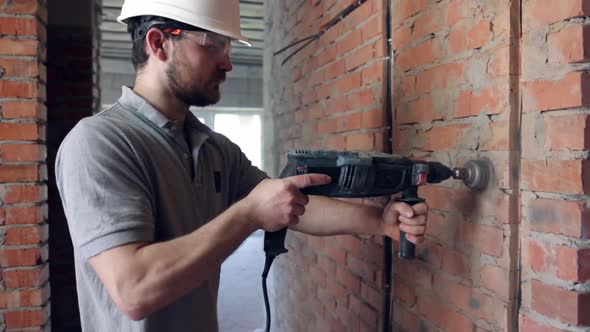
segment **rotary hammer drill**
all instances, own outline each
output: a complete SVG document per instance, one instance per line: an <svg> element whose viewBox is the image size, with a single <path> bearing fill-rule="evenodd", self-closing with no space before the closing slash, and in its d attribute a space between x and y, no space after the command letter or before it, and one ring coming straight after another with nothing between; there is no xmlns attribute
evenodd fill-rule
<svg viewBox="0 0 590 332"><path fill-rule="evenodd" d="M317 173L329 175L332 179L331 184L309 187L302 190L303 194L342 198L361 198L393 195L401 192L401 196L394 200L414 205L425 201L418 194L418 187L430 183L438 183L451 178L463 180L466 185L473 189L483 189L488 181L488 169L485 162L481 160L468 161L464 168L457 168L451 169L438 162L417 161L391 154L345 151L297 150L288 151L288 162L280 174L280 178L311 173ZM266 262L262 276L267 318L267 332L270 328L270 314L266 286L266 279L275 256L288 252L284 245L287 228L274 232L266 232L264 239L264 249L266 256ZM415 255L415 245L406 240L406 234L400 230L400 244L399 257L405 259L413 259Z"/></svg>

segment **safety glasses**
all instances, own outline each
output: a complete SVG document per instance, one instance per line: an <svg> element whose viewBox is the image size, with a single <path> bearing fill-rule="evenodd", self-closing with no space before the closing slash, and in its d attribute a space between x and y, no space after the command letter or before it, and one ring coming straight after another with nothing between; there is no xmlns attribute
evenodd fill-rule
<svg viewBox="0 0 590 332"><path fill-rule="evenodd" d="M163 30L163 32L173 35L182 37L193 41L204 47L208 53L215 57L221 57L226 56L229 52L231 48L231 38L213 32L207 31L190 31L179 29L168 28Z"/></svg>

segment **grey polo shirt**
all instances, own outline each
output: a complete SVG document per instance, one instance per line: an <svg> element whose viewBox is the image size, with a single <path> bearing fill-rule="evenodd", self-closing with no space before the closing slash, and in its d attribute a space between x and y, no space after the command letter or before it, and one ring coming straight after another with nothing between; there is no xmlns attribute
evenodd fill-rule
<svg viewBox="0 0 590 332"><path fill-rule="evenodd" d="M123 87L122 96L114 106L96 115L82 120L66 137L59 149L56 162L56 177L74 247L78 297L83 331L126 331L133 332L166 331L218 331L216 310L219 279L219 268L198 288L162 310L141 321L131 321L116 307L95 272L88 263L88 259L108 249L138 241L156 242L169 240L188 234L214 218L235 202L249 193L267 175L252 164L235 144L225 137L210 130L189 113L184 125L170 121L129 88Z"/></svg>

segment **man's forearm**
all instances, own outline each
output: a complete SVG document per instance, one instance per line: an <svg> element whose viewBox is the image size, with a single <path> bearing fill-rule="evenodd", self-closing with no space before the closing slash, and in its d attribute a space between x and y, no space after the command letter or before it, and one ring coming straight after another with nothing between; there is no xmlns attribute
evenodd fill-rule
<svg viewBox="0 0 590 332"><path fill-rule="evenodd" d="M119 269L119 273L113 273L105 278L112 280L103 280L109 291L118 305L129 316L133 319L142 319L159 310L190 292L217 271L223 261L254 231L255 227L244 221L244 215L238 203L210 222L192 233L170 241L142 246L127 255L113 255L115 262L111 258L109 263L112 269Z"/></svg>
<svg viewBox="0 0 590 332"><path fill-rule="evenodd" d="M310 201L306 208L305 214L300 218L300 222L296 225L291 227L291 229L312 235L323 236L346 234L383 235L384 228L382 214L383 209L375 206L365 205L319 196L310 196Z"/></svg>

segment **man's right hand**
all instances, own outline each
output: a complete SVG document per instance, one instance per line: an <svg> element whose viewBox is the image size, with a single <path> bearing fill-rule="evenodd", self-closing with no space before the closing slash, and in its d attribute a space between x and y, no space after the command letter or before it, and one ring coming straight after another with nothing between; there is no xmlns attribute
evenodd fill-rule
<svg viewBox="0 0 590 332"><path fill-rule="evenodd" d="M280 179L270 179L262 182L252 190L252 192L242 201L245 205L249 219L257 229L262 229L266 231L276 231L286 227L296 225L299 221L299 217L305 213L305 206L309 201L308 196L304 194L299 190L312 186L329 184L332 180L329 176L322 174L304 174Z"/></svg>

